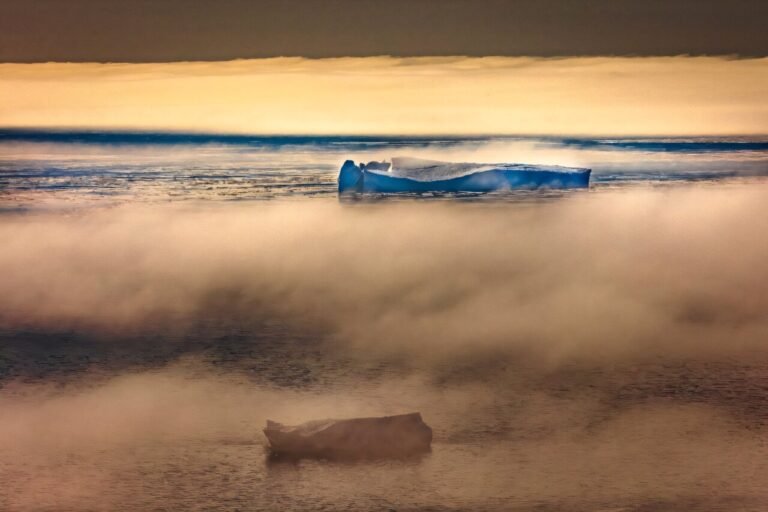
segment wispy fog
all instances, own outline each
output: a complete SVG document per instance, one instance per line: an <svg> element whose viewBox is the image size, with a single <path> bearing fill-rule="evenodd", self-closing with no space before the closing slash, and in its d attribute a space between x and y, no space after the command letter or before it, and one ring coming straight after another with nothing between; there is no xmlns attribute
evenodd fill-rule
<svg viewBox="0 0 768 512"><path fill-rule="evenodd" d="M4 216L0 228L4 249L0 255L0 308L5 326L66 326L101 329L140 328L147 319L208 315L217 310L241 310L323 328L344 344L366 352L391 352L430 359L489 351L522 351L555 360L561 357L616 357L626 354L723 351L759 348L766 333L768 240L762 235L768 226L764 187L698 188L577 195L561 202L527 206L432 204L337 205L329 202L203 206L125 206L63 215L59 213Z"/></svg>
<svg viewBox="0 0 768 512"><path fill-rule="evenodd" d="M437 503L505 511L510 503L522 511L562 506L603 508L609 504L627 506L626 510L645 510L650 505L662 510L721 510L725 504L756 512L765 502L766 451L762 431L736 424L726 411L710 406L662 401L621 406L606 402L604 395L552 389L536 390L537 379L525 381L511 377L496 382L443 384L419 377L392 379L369 385L303 392L260 388L243 380L190 373L190 368L176 367L118 377L97 387L46 394L42 389L30 391L26 398L0 396L4 419L0 427L0 452L4 457L0 475L15 485L0 492L11 511L63 507L72 510L142 509L164 503L182 507L194 506L201 500L214 506L229 498L265 511L283 502L293 509L312 510L319 503L375 509L379 500L411 510ZM260 429L267 417L293 421L314 417L382 414L419 409L436 431L433 453L420 460L403 463L346 465L309 461L297 467L265 460Z"/></svg>
<svg viewBox="0 0 768 512"><path fill-rule="evenodd" d="M339 204L332 201L134 205L1 215L0 332L4 341L0 395L0 480L11 483L0 490L0 508L7 510L119 510L237 508L243 510L398 509L686 511L763 510L766 502L766 337L768 333L768 209L766 185L692 186L585 193L537 203L429 203L414 201ZM289 464L268 461L261 430L267 418L291 423L320 418L394 414L419 410L436 433L432 453L416 461L344 465L318 461ZM86 340L89 349L70 373L62 370ZM142 363L110 368L105 357L134 357ZM186 350L180 339L197 339L207 350Z"/></svg>

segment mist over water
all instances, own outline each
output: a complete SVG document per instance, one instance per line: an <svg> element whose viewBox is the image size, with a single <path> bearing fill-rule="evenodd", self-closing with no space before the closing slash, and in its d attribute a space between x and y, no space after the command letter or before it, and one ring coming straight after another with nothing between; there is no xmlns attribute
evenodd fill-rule
<svg viewBox="0 0 768 512"><path fill-rule="evenodd" d="M760 142L697 141L693 149L678 141L336 141L278 146L189 142L151 145L16 140L2 142L0 241L0 510L278 510L763 511L768 505L768 314L768 184L762 176L766 160ZM340 158L363 160L405 153L449 160L504 161L511 147L520 161L597 166L593 189L574 193L543 192L462 198L450 197L338 203L332 189ZM432 452L416 460L339 463L323 461L275 462L269 459L261 430L267 418L291 424L317 418L385 415L419 410L435 434Z"/></svg>

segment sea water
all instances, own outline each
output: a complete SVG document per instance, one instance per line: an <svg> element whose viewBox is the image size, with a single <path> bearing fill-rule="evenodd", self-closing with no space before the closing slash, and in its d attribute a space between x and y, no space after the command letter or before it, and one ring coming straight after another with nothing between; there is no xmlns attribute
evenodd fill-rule
<svg viewBox="0 0 768 512"><path fill-rule="evenodd" d="M618 138L512 137L344 137L260 136L172 133L33 131L0 129L0 185L4 207L23 206L62 201L94 202L103 201L245 200L280 198L329 198L337 194L336 176L345 159L360 161L382 160L405 155L449 161L567 165L592 168L592 189L688 182L712 182L761 178L768 175L768 140L757 138ZM506 193L501 195L512 199L516 194Z"/></svg>
<svg viewBox="0 0 768 512"><path fill-rule="evenodd" d="M768 141L757 138L639 139L500 137L470 138L264 137L193 134L28 132L5 130L0 141L0 511L283 510L764 511L768 505L768 265ZM344 159L379 160L401 154L451 161L518 162L593 167L590 190L503 192L487 195L412 195L351 204L337 200L335 176ZM261 431L267 418L289 424L330 417L376 416L419 411L434 431L432 451L411 459L366 461L274 460Z"/></svg>

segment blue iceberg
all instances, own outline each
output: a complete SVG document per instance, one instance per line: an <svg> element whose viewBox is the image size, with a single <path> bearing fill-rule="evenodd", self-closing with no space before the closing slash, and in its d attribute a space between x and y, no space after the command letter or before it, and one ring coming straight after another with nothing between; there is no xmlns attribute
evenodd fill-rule
<svg viewBox="0 0 768 512"><path fill-rule="evenodd" d="M454 163L406 157L392 158L391 162L373 162L357 165L351 160L347 160L340 170L338 181L340 194L373 193L474 192L482 193L508 189L561 188L585 188L589 186L591 169L570 167L515 164Z"/></svg>

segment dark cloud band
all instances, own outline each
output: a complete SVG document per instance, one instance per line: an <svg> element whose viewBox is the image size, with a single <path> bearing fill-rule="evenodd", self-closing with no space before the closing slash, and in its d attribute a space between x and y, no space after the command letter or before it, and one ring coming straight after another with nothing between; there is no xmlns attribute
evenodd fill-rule
<svg viewBox="0 0 768 512"><path fill-rule="evenodd" d="M79 61L163 62L185 60L221 60L278 56L323 57L385 55L405 56L428 55L520 55L543 56L585 55L667 55L690 54L768 56L768 41L764 32L764 20L768 18L768 3L757 0L737 0L729 2L693 0L631 2L604 0L525 0L515 1L493 0L262 0L258 1L226 0L215 2L196 0L133 1L59 0L6 0L0 4L0 62Z"/></svg>

